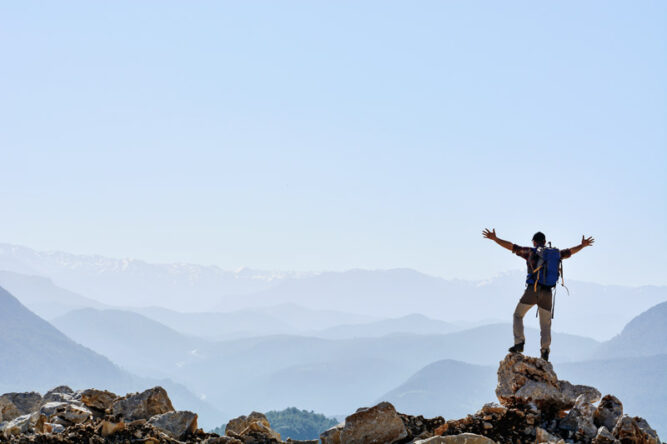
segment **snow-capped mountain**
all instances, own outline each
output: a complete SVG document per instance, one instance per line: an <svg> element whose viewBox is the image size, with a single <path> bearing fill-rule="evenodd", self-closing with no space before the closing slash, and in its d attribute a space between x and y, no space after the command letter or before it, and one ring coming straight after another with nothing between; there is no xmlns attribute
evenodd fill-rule
<svg viewBox="0 0 667 444"><path fill-rule="evenodd" d="M232 271L224 270L218 267L183 263L155 264L136 259L118 259L95 255L79 255L56 251L42 252L11 244L0 244L0 270L49 278L57 285L105 304L116 306L141 306L154 305L181 311L203 311L215 306L231 309L241 308L233 303L240 296L268 289L284 279L303 277L304 273L265 271L243 268Z"/></svg>

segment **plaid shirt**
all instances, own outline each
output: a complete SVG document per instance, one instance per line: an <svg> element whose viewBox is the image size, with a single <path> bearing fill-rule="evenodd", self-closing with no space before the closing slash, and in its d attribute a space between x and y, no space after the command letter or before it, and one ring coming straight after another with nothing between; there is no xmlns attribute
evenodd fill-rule
<svg viewBox="0 0 667 444"><path fill-rule="evenodd" d="M527 270L529 274L533 273L533 272L537 265L539 259L539 255L533 254L533 248L529 247L523 247L513 244L512 248L512 252L518 256L526 260L527 266ZM570 249L566 249L560 250L561 259L565 259L570 257L572 253Z"/></svg>

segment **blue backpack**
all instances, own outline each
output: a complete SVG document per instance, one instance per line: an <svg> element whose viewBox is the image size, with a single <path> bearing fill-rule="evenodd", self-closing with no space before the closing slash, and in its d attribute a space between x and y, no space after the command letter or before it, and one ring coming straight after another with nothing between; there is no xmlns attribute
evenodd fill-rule
<svg viewBox="0 0 667 444"><path fill-rule="evenodd" d="M529 284L534 284L536 291L538 285L549 288L555 287L562 272L560 249L547 247L532 248L533 254L538 255L538 261L533 273L528 273L526 282Z"/></svg>

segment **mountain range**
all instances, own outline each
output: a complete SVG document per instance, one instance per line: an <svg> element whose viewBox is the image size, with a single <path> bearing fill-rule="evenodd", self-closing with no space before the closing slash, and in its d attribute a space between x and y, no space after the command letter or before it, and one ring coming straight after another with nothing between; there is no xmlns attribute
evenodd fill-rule
<svg viewBox="0 0 667 444"><path fill-rule="evenodd" d="M116 259L57 252L41 252L9 244L0 244L0 270L50 279L54 286L80 296L91 302L80 300L70 308L101 307L129 308L139 310L159 321L165 321L165 314L150 314L145 307L157 307L183 313L233 313L237 316L246 309L265 310L269 307L283 307L283 314L269 321L276 327L267 328L259 334L294 333L329 328L334 324L301 326L295 331L285 327L285 312L299 310L346 313L362 320L398 318L410 313L421 314L433 319L456 324L461 321L474 322L490 319L511 319L511 314L523 290L523 276L520 272L507 273L486 281L447 280L406 269L380 270L352 270L340 272L306 273L272 272L245 269L226 271L217 267L186 264L153 264L133 259ZM557 287L554 330L605 341L619 333L619 329L640 313L667 299L667 286L626 287L567 281L567 288ZM49 319L63 314L64 304L56 310L48 307L55 302L42 301L43 305L30 302L31 308L40 313L57 313ZM205 335L214 339L239 337L248 334L242 327ZM28 304L34 292L19 286L14 289L17 297ZM175 329L177 322L163 322ZM214 322L204 320L203 325L210 325ZM358 321L343 321L338 324L353 323Z"/></svg>

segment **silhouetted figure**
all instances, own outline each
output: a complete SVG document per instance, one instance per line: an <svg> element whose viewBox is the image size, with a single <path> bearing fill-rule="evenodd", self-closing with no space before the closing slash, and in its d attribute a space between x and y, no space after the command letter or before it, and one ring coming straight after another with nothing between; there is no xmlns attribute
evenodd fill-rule
<svg viewBox="0 0 667 444"><path fill-rule="evenodd" d="M571 248L560 250L546 246L546 236L540 232L535 233L532 239L533 247L522 247L497 237L495 230L484 229L483 236L494 241L499 245L509 250L526 260L527 268L526 290L517 305L513 316L514 345L508 349L512 352L523 353L525 341L523 319L527 311L537 303L540 323L541 347L541 357L548 361L551 340L552 300L552 290L562 275L561 260L569 257L594 243L594 238L582 236L581 244Z"/></svg>

